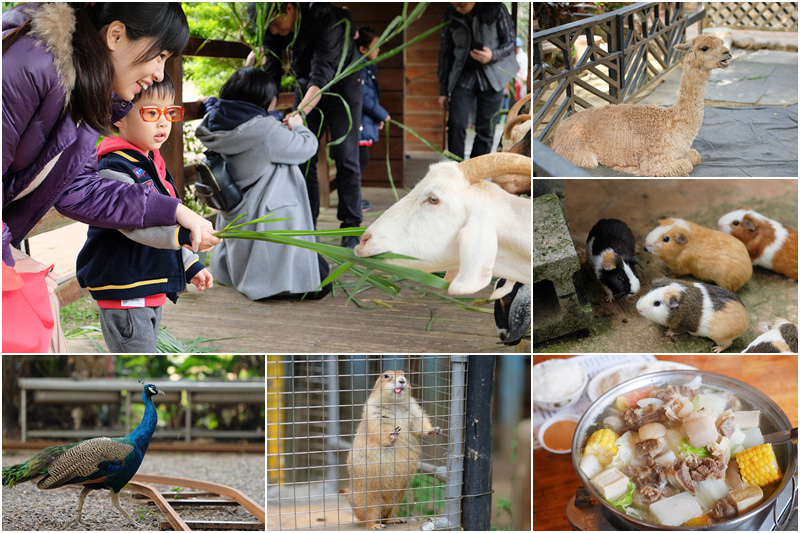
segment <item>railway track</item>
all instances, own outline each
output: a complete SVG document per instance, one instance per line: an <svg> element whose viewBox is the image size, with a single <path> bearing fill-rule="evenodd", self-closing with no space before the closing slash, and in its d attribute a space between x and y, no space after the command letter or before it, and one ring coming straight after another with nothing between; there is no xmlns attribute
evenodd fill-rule
<svg viewBox="0 0 800 533"><path fill-rule="evenodd" d="M139 498L144 498L158 507L167 520L161 523L161 530L187 531L200 530L266 530L265 510L248 496L234 488L225 485L203 481L177 477L143 474L136 474L127 487ZM198 506L208 507L231 506L240 506L250 512L258 521L211 521L183 520L174 507L196 507ZM154 484L193 489L198 492L163 493L148 484Z"/></svg>

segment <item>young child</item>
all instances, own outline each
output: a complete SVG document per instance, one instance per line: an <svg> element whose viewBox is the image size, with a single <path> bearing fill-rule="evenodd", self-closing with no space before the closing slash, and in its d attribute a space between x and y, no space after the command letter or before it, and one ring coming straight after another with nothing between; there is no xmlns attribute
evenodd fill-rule
<svg viewBox="0 0 800 533"><path fill-rule="evenodd" d="M379 104L379 85L377 79L377 66L373 64L362 68L360 76L362 84L362 120L359 135L359 153L360 167L363 174L369 161L369 149L373 143L379 140L379 130L383 129L386 122L390 120L390 114ZM380 48L376 46L380 36L374 29L365 26L358 29L358 36L355 42L365 62L375 59L380 54ZM362 208L365 212L371 205L367 201L362 201Z"/></svg>
<svg viewBox="0 0 800 533"><path fill-rule="evenodd" d="M128 230L116 230L90 226L86 242L77 259L77 277L81 287L87 288L98 304L103 335L110 352L155 353L163 305L168 298L174 302L189 281L200 290L212 287L214 279L195 254L181 246L190 244L190 231L178 225ZM178 194L173 179L167 170L159 149L169 136L173 122L181 122L184 114L183 107L174 105L175 90L171 79L165 74L164 79L141 91L133 100L133 109L113 127L120 137L107 137L98 145L99 177L149 186L160 193L177 198Z"/></svg>

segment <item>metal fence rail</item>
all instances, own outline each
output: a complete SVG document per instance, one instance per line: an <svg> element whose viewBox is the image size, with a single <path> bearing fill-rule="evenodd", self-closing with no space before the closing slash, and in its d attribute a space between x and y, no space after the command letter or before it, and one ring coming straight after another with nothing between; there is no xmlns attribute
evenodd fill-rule
<svg viewBox="0 0 800 533"><path fill-rule="evenodd" d="M533 65L531 90L534 114L533 131L539 140L546 141L561 120L582 108L592 107L592 97L605 103L620 104L645 87L661 78L679 60L679 55L671 47L683 41L686 28L705 17L704 9L687 16L682 2L660 3L638 3L615 11L535 33L532 38ZM552 53L553 47L562 54L564 64L560 67L553 67L545 61L545 56ZM595 76L591 82L581 78L588 75ZM585 48L579 40L582 36L586 39Z"/></svg>

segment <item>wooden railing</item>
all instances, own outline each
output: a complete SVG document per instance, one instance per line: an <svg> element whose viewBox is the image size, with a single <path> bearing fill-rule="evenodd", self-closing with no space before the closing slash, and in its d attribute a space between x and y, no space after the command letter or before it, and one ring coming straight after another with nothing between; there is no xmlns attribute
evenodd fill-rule
<svg viewBox="0 0 800 533"><path fill-rule="evenodd" d="M660 79L678 61L679 56L673 49L674 45L683 42L687 27L702 20L705 15L704 9L690 15L684 13L685 6L681 1L660 3L639 3L607 13L535 33L532 37L533 65L531 84L534 135L542 142L547 140L559 122L579 109L607 103L615 104L622 103L648 85ZM563 67L554 67L546 62L546 56L552 56L553 49L563 57ZM589 75L590 81L581 78ZM584 46L581 37L587 41Z"/></svg>

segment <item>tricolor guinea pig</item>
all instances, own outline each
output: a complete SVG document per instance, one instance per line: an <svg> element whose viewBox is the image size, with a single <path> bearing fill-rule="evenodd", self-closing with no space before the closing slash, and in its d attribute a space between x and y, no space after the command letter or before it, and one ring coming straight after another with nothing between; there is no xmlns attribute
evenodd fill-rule
<svg viewBox="0 0 800 533"><path fill-rule="evenodd" d="M711 338L716 344L712 350L717 353L726 349L733 340L745 332L749 324L748 312L737 295L733 292L722 287L696 282L687 282L666 278L661 278L654 281L651 290L639 299L636 305L637 311L650 320L668 328L665 334L669 336L685 332L697 336Z"/></svg>
<svg viewBox="0 0 800 533"><path fill-rule="evenodd" d="M746 207L742 207L721 217L718 222L719 230L731 235L744 243L754 266L760 266L779 273L789 278L798 279L798 231L760 214Z"/></svg>
<svg viewBox="0 0 800 533"><path fill-rule="evenodd" d="M635 268L638 262L635 253L635 240L631 231L625 223L616 219L602 219L593 226L589 233L586 245L587 258L597 278L600 282L607 295L607 301L611 302L615 298L625 297L637 293L641 287Z"/></svg>
<svg viewBox="0 0 800 533"><path fill-rule="evenodd" d="M752 342L748 346L742 353L773 353L794 354L798 352L798 330L796 325L784 319L778 319L768 326L769 330L758 337Z"/></svg>
<svg viewBox="0 0 800 533"><path fill-rule="evenodd" d="M665 218L660 220L657 227L646 236L645 249L660 258L670 267L670 274L674 276L691 275L699 279L715 283L721 287L734 291L742 287L752 277L752 264L746 248L743 243L734 237L723 232L706 228L682 219Z"/></svg>

